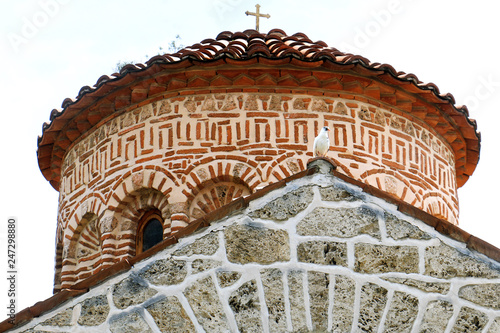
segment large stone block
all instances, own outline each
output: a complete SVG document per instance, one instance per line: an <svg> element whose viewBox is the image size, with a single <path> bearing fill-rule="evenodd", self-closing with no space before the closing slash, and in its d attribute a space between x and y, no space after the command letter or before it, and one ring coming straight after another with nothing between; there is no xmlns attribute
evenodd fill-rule
<svg viewBox="0 0 500 333"><path fill-rule="evenodd" d="M240 332L254 332L259 333L263 331L263 327L260 312L260 304L258 295L257 284L255 280L252 280L245 283L232 293L229 299L229 305L233 312L238 328Z"/></svg>
<svg viewBox="0 0 500 333"><path fill-rule="evenodd" d="M289 237L287 232L283 230L274 230L244 225L235 225L228 227L225 231L225 238L228 260L234 263L245 264L250 263L269 264L280 261L288 261L290 257Z"/></svg>
<svg viewBox="0 0 500 333"><path fill-rule="evenodd" d="M442 282L428 282L415 279L406 278L392 277L382 277L384 280L395 283L406 285L427 292L433 293L448 294L450 287L450 283Z"/></svg>
<svg viewBox="0 0 500 333"><path fill-rule="evenodd" d="M405 239L420 239L424 240L431 239L430 235L424 232L417 227L406 221L400 219L393 215L386 212L385 215L386 224L387 236L396 240Z"/></svg>
<svg viewBox="0 0 500 333"><path fill-rule="evenodd" d="M317 207L297 224L297 233L300 235L323 236L330 236L348 238L363 234L367 234L376 238L380 239L380 233L378 219L375 213L371 210L367 208L333 208Z"/></svg>
<svg viewBox="0 0 500 333"><path fill-rule="evenodd" d="M319 190L321 197L322 201L353 201L357 199L354 195L347 191L347 190L336 185L332 186L331 186L324 188L320 188Z"/></svg>
<svg viewBox="0 0 500 333"><path fill-rule="evenodd" d="M120 309L124 309L132 305L140 304L155 295L157 291L151 288L149 288L145 282L136 277L128 277L117 284L113 286L113 301L116 307Z"/></svg>
<svg viewBox="0 0 500 333"><path fill-rule="evenodd" d="M42 323L42 325L53 326L70 326L73 313L73 308L69 308L65 310L46 320Z"/></svg>
<svg viewBox="0 0 500 333"><path fill-rule="evenodd" d="M288 272L288 281L289 297L291 317L292 324L294 332L301 332L307 330L306 317L305 313L306 313L304 293L304 272L297 270L292 270Z"/></svg>
<svg viewBox="0 0 500 333"><path fill-rule="evenodd" d="M444 333L448 324L448 322L453 314L453 306L450 302L439 300L428 302L421 324L419 332L426 333Z"/></svg>
<svg viewBox="0 0 500 333"><path fill-rule="evenodd" d="M80 316L78 320L78 325L91 326L96 326L101 324L105 322L110 310L106 294L86 299L81 305L81 311Z"/></svg>
<svg viewBox="0 0 500 333"><path fill-rule="evenodd" d="M161 332L168 333L181 333L194 332L196 331L194 325L179 301L176 296L171 296L150 305L146 309L154 319L157 326Z"/></svg>
<svg viewBox="0 0 500 333"><path fill-rule="evenodd" d="M185 289L184 293L198 321L207 332L226 332L229 330L226 315L220 302L216 287L210 276L196 281Z"/></svg>
<svg viewBox="0 0 500 333"><path fill-rule="evenodd" d="M286 322L285 303L283 284L283 272L279 269L265 269L261 271L261 278L264 290L265 299L269 315L269 328L270 332L284 332L287 328Z"/></svg>
<svg viewBox="0 0 500 333"><path fill-rule="evenodd" d="M425 274L435 277L448 279L455 277L467 277L490 278L500 278L500 271L494 269L486 263L462 253L455 249L442 243L438 246L431 246L425 249Z"/></svg>
<svg viewBox="0 0 500 333"><path fill-rule="evenodd" d="M128 315L116 318L111 320L110 323L109 328L112 333L153 333L153 332L146 322L141 316L138 312L133 312Z"/></svg>
<svg viewBox="0 0 500 333"><path fill-rule="evenodd" d="M459 333L466 332L468 333L481 332L486 325L488 321L488 317L486 314L474 309L467 307L462 307L451 331L451 333Z"/></svg>
<svg viewBox="0 0 500 333"><path fill-rule="evenodd" d="M290 192L270 202L263 207L255 211L250 214L251 217L266 219L270 219L278 221L284 221L296 215L307 207L312 201L314 195L312 190L313 186L305 186Z"/></svg>
<svg viewBox="0 0 500 333"><path fill-rule="evenodd" d="M384 332L411 332L415 320L418 313L418 306L419 302L417 297L411 295L403 292L395 291L387 315L384 327Z"/></svg>
<svg viewBox="0 0 500 333"><path fill-rule="evenodd" d="M377 332L387 300L387 289L372 283L368 283L363 285L361 290L360 309L358 323L359 330L363 332Z"/></svg>
<svg viewBox="0 0 500 333"><path fill-rule="evenodd" d="M332 321L332 332L336 333L351 332L354 312L355 292L356 284L354 280L346 276L338 275L335 278L335 282Z"/></svg>
<svg viewBox="0 0 500 333"><path fill-rule="evenodd" d="M490 284L467 285L460 288L459 293L459 297L465 299L482 306L491 308L496 310L500 310L500 283L492 283Z"/></svg>
<svg viewBox="0 0 500 333"><path fill-rule="evenodd" d="M217 232L214 232L202 237L183 247L177 250L173 254L173 256L181 256L204 255L211 255L215 254L219 247L219 241Z"/></svg>
<svg viewBox="0 0 500 333"><path fill-rule="evenodd" d="M299 261L309 263L325 265L338 265L347 267L347 246L345 243L322 241L310 241L299 244L297 248L297 256Z"/></svg>
<svg viewBox="0 0 500 333"><path fill-rule="evenodd" d="M355 271L363 273L382 273L393 272L414 273L418 273L419 265L419 256L417 247L409 246L388 246L384 245L359 243L355 245Z"/></svg>
<svg viewBox="0 0 500 333"><path fill-rule="evenodd" d="M185 278L187 274L187 266L186 261L180 260L175 260L171 258L169 259L161 259L157 260L151 265L142 270L139 275L143 278L147 280L151 283L155 285L172 285L181 283Z"/></svg>
<svg viewBox="0 0 500 333"><path fill-rule="evenodd" d="M310 311L313 330L318 331L326 331L328 324L329 291L329 285L330 283L329 274L321 272L309 271L308 274L308 285L309 293Z"/></svg>

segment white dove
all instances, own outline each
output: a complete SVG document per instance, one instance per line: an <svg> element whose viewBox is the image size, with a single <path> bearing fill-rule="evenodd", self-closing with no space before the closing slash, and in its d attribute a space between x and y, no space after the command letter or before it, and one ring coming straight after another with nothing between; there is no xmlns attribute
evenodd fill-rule
<svg viewBox="0 0 500 333"><path fill-rule="evenodd" d="M320 131L319 135L315 138L313 146L313 151L315 155L316 156L320 156L325 157L329 149L330 143L328 135L328 133L330 130L329 128L325 126Z"/></svg>

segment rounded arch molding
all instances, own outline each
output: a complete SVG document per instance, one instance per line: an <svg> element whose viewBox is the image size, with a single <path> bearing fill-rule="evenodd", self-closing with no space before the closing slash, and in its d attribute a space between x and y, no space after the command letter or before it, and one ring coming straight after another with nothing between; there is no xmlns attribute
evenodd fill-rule
<svg viewBox="0 0 500 333"><path fill-rule="evenodd" d="M163 224L163 237L168 236L171 232L171 207L168 196L156 189L142 187L130 193L120 201L116 208L106 211L100 225L103 242L103 252L105 255L103 260L107 265L136 255L136 240L139 223L144 214L150 211L155 211L161 216Z"/></svg>
<svg viewBox="0 0 500 333"><path fill-rule="evenodd" d="M109 211L114 212L117 208L119 204L125 200L126 196L141 188L151 188L160 192L168 198L172 191L179 188L179 183L170 172L161 166L156 166L153 170L149 169L141 169L133 173L128 172L117 180L106 195L96 192L91 193L85 196L70 210L63 207L58 208L60 211L56 242L64 242L72 237L73 231L77 229L83 216L88 213L92 213L101 218L110 215Z"/></svg>
<svg viewBox="0 0 500 333"><path fill-rule="evenodd" d="M55 284L55 290L59 287L65 288L67 286L82 280L99 271L102 267L102 239L99 226L99 219L97 215L88 211L82 217L77 227L74 231L71 237L67 237L62 248L61 268L60 273L56 271Z"/></svg>
<svg viewBox="0 0 500 333"><path fill-rule="evenodd" d="M427 184L416 176L410 177L407 174L403 175L397 171L378 168L366 171L360 175L360 180L368 184L378 188L404 201L409 202L413 205L433 215L444 219L456 224L459 217L455 214L454 204L447 199L444 195L434 190Z"/></svg>
<svg viewBox="0 0 500 333"><path fill-rule="evenodd" d="M138 224L144 213L155 209L162 218L163 222L163 235L167 236L172 232L171 227L172 204L171 196L173 191L178 191L179 183L173 179L173 175L163 168L158 167L154 170L142 169L121 178L113 187L113 191L106 205L106 209L101 215L100 231L103 236L103 251L106 263L116 262L124 258L135 256L136 252L136 240Z"/></svg>
<svg viewBox="0 0 500 333"><path fill-rule="evenodd" d="M180 186L179 182L175 178L173 174L161 166L154 166L151 168L142 168L134 172L128 172L117 181L113 185L105 203L106 210L115 211L120 204L133 192L143 188L149 189L154 189L161 193L168 198L174 190Z"/></svg>
<svg viewBox="0 0 500 333"><path fill-rule="evenodd" d="M453 212L452 206L442 194L436 191L435 191L424 194L422 202L421 209L429 213L430 214L449 221L451 212ZM458 217L453 216L457 219Z"/></svg>
<svg viewBox="0 0 500 333"><path fill-rule="evenodd" d="M186 199L187 207L187 214L190 220L202 217L203 215L224 205L239 197L248 195L265 186L281 180L305 169L306 163L310 157L307 153L300 156L288 152L282 154L270 163L257 163L250 159L243 157L236 159L229 159L224 155L217 155L206 158L205 162L190 166L186 171L183 193Z"/></svg>

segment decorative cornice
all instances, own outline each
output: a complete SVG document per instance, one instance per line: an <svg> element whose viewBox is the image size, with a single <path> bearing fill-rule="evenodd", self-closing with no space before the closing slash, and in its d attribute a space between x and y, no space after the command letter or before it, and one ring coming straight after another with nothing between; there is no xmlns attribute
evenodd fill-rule
<svg viewBox="0 0 500 333"><path fill-rule="evenodd" d="M397 71L388 64L373 63L361 56L343 53L321 41L312 42L303 32L288 36L282 30L274 29L265 34L252 30L241 32L222 32L214 39L207 39L172 54L159 55L151 58L144 64L126 65L117 73L101 76L93 87L83 86L75 99L65 98L61 110L53 110L50 115L50 122L43 125L42 136L38 138L38 158L41 171L54 188L58 189L61 163L68 148L95 126L118 111L139 105L147 101L202 91L216 91L222 87L240 89L256 86L291 92L298 89L304 92L333 91L349 92L358 97L372 98L382 103L416 115L432 127L447 140L455 152L458 187L462 186L473 172L479 160L480 138L475 121L469 118L467 107L455 105L455 98L450 94L442 94L434 83L422 83L415 75Z"/></svg>

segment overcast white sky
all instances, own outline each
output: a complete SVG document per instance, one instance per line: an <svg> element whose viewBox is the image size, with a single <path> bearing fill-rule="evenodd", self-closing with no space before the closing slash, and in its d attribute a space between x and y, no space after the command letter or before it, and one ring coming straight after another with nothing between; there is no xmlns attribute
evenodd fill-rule
<svg viewBox="0 0 500 333"><path fill-rule="evenodd" d="M137 1L123 0L26 0L14 1L0 0L2 11L0 15L0 87L2 128L0 132L0 182L1 186L0 217L0 309L7 307L6 265L7 261L6 246L7 218L12 215L18 218L18 311L51 296L52 292L55 248L54 244L58 195L40 173L36 158L37 138L52 109L60 107L64 97L75 97L82 86L93 85L102 74L112 74L118 61L142 62L180 35L182 44L191 45L207 38L214 38L222 31L242 31L255 26L255 19L244 14L246 10L255 11L256 1L240 0L192 0L188 1L152 0ZM450 92L455 96L457 104L468 104L471 117L477 120L482 136L481 158L475 174L459 192L461 213L460 227L500 248L500 228L497 198L500 181L498 175L499 153L500 55L498 10L494 1L410 0L324 0L294 1L260 0L261 12L271 14L271 19L261 19L261 31L279 28L290 34L302 31L313 40L322 40L332 47L363 55L372 61L390 64L397 70L416 74L422 82L434 82L443 93ZM8 315L0 310L0 321Z"/></svg>

